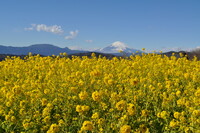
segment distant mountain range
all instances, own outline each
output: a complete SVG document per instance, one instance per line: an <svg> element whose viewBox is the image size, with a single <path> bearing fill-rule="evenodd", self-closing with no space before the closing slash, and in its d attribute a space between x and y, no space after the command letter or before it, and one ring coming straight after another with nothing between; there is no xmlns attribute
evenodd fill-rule
<svg viewBox="0 0 200 133"><path fill-rule="evenodd" d="M136 53L140 54L144 51L141 51L136 49L130 48L125 44L121 42L117 41L119 42L114 42L114 43L104 48L98 49L93 51L75 50L69 49L68 47L62 48L49 44L37 44L25 47L20 47L4 46L0 45L0 61L5 59L8 56L17 56L21 58L24 58L30 52L33 54L40 54L41 56L45 56L58 55L65 52L67 53L69 58L72 58L74 54L74 56L81 56L79 57L86 56L91 57L91 53L94 52L98 58L98 56L109 58L107 59L110 59L117 56L117 57L121 56L122 57L131 55L132 53ZM178 51L180 52L174 51L165 52L161 55L165 55L169 57L172 56L172 52L177 58L181 58L180 57L179 53L183 53L183 55L187 55L187 58L191 60L195 56L199 57L198 58L199 61L200 59L200 50L198 49L199 50L189 52L187 51ZM121 53L119 52L122 51ZM160 54L161 54L161 53L157 53Z"/></svg>
<svg viewBox="0 0 200 133"><path fill-rule="evenodd" d="M4 54L21 55L28 55L29 51L30 52L34 54L38 54L46 56L53 55L53 54L55 55L59 55L59 53L63 53L66 52L67 54L82 53L87 51L73 50L72 50L66 47L65 48L61 48L50 44L36 44L34 45L33 45L25 47L20 47L4 46L0 45L0 54Z"/></svg>
<svg viewBox="0 0 200 133"><path fill-rule="evenodd" d="M69 47L62 48L49 44L35 44L30 46L24 47L20 47L6 46L0 45L0 54L4 54L21 55L28 55L29 51L30 52L34 54L38 54L46 56L54 55L58 55L65 52L68 54L85 53L86 53L90 51L78 50L74 50L67 48ZM99 49L89 52L94 52L105 53L116 55L121 55L123 54L118 51L122 51L128 55L136 52L137 50L140 54L142 51L135 49L130 48L125 44L121 42L118 41L104 48Z"/></svg>

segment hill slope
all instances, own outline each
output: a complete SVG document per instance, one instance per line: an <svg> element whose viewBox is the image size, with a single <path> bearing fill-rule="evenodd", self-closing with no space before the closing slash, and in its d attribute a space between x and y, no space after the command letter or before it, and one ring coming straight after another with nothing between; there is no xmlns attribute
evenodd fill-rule
<svg viewBox="0 0 200 133"><path fill-rule="evenodd" d="M66 47L65 48L61 48L50 44L36 44L34 45L33 45L25 47L20 47L4 46L0 45L0 54L4 54L21 55L26 55L30 52L34 54L39 54L47 56L54 55L52 54L56 55L59 55L59 53L63 53L65 52L69 54L77 53L81 53L86 51L72 50Z"/></svg>

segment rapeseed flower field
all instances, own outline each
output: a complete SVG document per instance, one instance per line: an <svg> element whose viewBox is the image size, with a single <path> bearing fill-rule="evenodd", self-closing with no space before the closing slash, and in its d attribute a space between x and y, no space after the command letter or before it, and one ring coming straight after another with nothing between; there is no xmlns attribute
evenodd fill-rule
<svg viewBox="0 0 200 133"><path fill-rule="evenodd" d="M84 133L88 132L95 133L158 133L162 132L167 133L175 132L196 133L200 132L200 62L195 59L189 61L184 57L178 59L174 56L169 57L152 53L154 54L147 54L131 56L128 58L114 58L109 60L103 57L98 58L93 54L92 58L85 57L81 58L75 56L71 59L66 57L54 56L50 57L28 56L24 59L13 57L9 57L4 61L0 62L0 132L15 133Z"/></svg>

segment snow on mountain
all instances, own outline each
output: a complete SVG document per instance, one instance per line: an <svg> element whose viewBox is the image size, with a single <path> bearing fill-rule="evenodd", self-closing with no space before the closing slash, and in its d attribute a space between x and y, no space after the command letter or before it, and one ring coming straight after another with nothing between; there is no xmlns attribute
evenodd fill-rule
<svg viewBox="0 0 200 133"><path fill-rule="evenodd" d="M124 43L119 41L114 42L112 45L111 43L111 47L114 47L116 51L117 50L127 50L125 49L129 47Z"/></svg>
<svg viewBox="0 0 200 133"><path fill-rule="evenodd" d="M97 52L108 53L120 53L120 51L122 51L126 53L136 53L136 51L141 52L143 51L141 51L136 49L130 48L124 43L119 41L117 41L108 46L104 48L98 49Z"/></svg>

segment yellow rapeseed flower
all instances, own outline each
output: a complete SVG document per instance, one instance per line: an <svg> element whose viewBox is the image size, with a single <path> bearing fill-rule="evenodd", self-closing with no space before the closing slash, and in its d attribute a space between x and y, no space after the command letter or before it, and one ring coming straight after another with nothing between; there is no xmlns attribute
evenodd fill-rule
<svg viewBox="0 0 200 133"><path fill-rule="evenodd" d="M79 93L79 97L81 100L85 100L88 96L88 93L85 91Z"/></svg>
<svg viewBox="0 0 200 133"><path fill-rule="evenodd" d="M192 113L193 116L198 117L200 116L200 110L194 110Z"/></svg>
<svg viewBox="0 0 200 133"><path fill-rule="evenodd" d="M47 132L48 133L55 133L59 132L59 125L56 124L52 124Z"/></svg>
<svg viewBox="0 0 200 133"><path fill-rule="evenodd" d="M91 115L93 116L90 118L94 119L98 119L99 117L99 113L97 112Z"/></svg>
<svg viewBox="0 0 200 133"><path fill-rule="evenodd" d="M179 119L179 118L181 115L181 113L179 112L174 112L174 118Z"/></svg>
<svg viewBox="0 0 200 133"><path fill-rule="evenodd" d="M93 123L90 121L84 121L82 125L81 130L90 131L92 131L93 127Z"/></svg>
<svg viewBox="0 0 200 133"><path fill-rule="evenodd" d="M94 101L98 101L97 102L101 100L101 96L99 92L96 91L92 93L92 97Z"/></svg>
<svg viewBox="0 0 200 133"><path fill-rule="evenodd" d="M82 107L81 105L77 105L76 108L76 112L80 112L79 113L83 112Z"/></svg>
<svg viewBox="0 0 200 133"><path fill-rule="evenodd" d="M120 133L130 133L131 131L131 126L129 125L123 125L120 129Z"/></svg>
<svg viewBox="0 0 200 133"><path fill-rule="evenodd" d="M122 100L116 103L116 109L120 111L124 109L126 105L126 101Z"/></svg>
<svg viewBox="0 0 200 133"><path fill-rule="evenodd" d="M135 105L130 103L131 104L128 104L127 110L129 114L129 115L133 116L131 115L135 115L136 111Z"/></svg>
<svg viewBox="0 0 200 133"><path fill-rule="evenodd" d="M88 106L85 105L81 106L82 111L84 111L85 112L90 110L90 107Z"/></svg>
<svg viewBox="0 0 200 133"><path fill-rule="evenodd" d="M173 118L172 122L171 120L169 125L171 128L175 128L177 125L177 123Z"/></svg>
<svg viewBox="0 0 200 133"><path fill-rule="evenodd" d="M163 111L160 113L160 117L164 119L165 119L169 116L168 115L167 111Z"/></svg>
<svg viewBox="0 0 200 133"><path fill-rule="evenodd" d="M149 113L149 111L145 109L141 111L141 116L147 117Z"/></svg>

